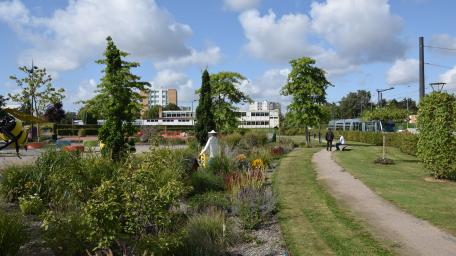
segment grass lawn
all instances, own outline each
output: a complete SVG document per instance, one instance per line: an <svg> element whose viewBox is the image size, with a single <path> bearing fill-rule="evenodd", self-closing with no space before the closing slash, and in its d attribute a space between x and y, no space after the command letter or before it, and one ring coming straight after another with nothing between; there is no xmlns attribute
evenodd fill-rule
<svg viewBox="0 0 456 256"><path fill-rule="evenodd" d="M353 175L362 181L379 195L410 213L456 235L456 182L434 182L426 181L425 178L430 178L426 170L419 161L415 157L402 153L398 149L392 148L388 148L387 157L395 161L395 165L379 165L372 163L375 159L381 156L381 147L366 145L367 144L349 142L348 144L353 145L351 151L343 152L336 152L334 156L337 162Z"/></svg>
<svg viewBox="0 0 456 256"><path fill-rule="evenodd" d="M380 245L370 234L361 222L355 220L353 216L337 204L335 200L316 179L316 174L312 167L311 160L313 154L317 152L320 148L301 148L292 152L282 160L279 167L274 176L274 188L278 196L279 208L279 219L286 243L292 255L391 255L392 253Z"/></svg>

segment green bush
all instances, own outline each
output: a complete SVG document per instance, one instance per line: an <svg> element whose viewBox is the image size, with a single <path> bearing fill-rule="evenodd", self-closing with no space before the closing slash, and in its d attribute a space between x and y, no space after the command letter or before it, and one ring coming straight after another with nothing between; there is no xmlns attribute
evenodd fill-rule
<svg viewBox="0 0 456 256"><path fill-rule="evenodd" d="M267 144L268 140L266 133L262 132L257 132L250 131L244 134L239 143L243 148L250 149L253 147L258 147L263 146Z"/></svg>
<svg viewBox="0 0 456 256"><path fill-rule="evenodd" d="M85 137L86 135L86 130L84 129L79 129L78 132L78 136L81 137Z"/></svg>
<svg viewBox="0 0 456 256"><path fill-rule="evenodd" d="M20 246L24 244L28 239L26 231L25 226L22 221L22 218L18 216L4 213L5 212L0 211L0 255L15 255L18 253Z"/></svg>
<svg viewBox="0 0 456 256"><path fill-rule="evenodd" d="M255 148L257 149L253 149L251 153L249 158L251 162L257 159L261 159L266 167L271 165L270 164L272 163L273 157L271 153L270 149L266 148Z"/></svg>
<svg viewBox="0 0 456 256"><path fill-rule="evenodd" d="M335 137L337 140L340 135L344 135L345 140L354 141L381 146L383 145L383 135L387 136L386 137L386 145L388 146L395 147L401 150L401 152L412 155L416 155L417 149L418 136L410 133L409 132L393 133L368 132L352 131L335 131Z"/></svg>
<svg viewBox="0 0 456 256"><path fill-rule="evenodd" d="M221 255L225 255L225 248L230 244L232 235L229 227L225 222L225 216L221 213L216 211L214 212L206 213L191 217L188 222L185 228L185 235L183 239L183 245L180 249L178 255L198 256Z"/></svg>
<svg viewBox="0 0 456 256"><path fill-rule="evenodd" d="M235 196L233 205L235 213L241 218L243 227L248 230L255 229L259 227L261 223L269 219L276 210L276 201L271 189L266 187L261 188L257 189L250 187L243 187Z"/></svg>
<svg viewBox="0 0 456 256"><path fill-rule="evenodd" d="M195 194L199 194L204 193L210 191L220 191L224 190L224 181L222 177L215 174L205 169L196 172L192 175L191 180L191 184L193 188L193 193Z"/></svg>
<svg viewBox="0 0 456 256"><path fill-rule="evenodd" d="M84 223L84 220L81 213L77 211L61 213L57 212L49 211L44 214L42 227L44 231L44 239L47 245L53 251L55 255L71 256L76 255L82 255L86 254L86 249L91 247L87 242L88 229Z"/></svg>
<svg viewBox="0 0 456 256"><path fill-rule="evenodd" d="M213 158L207 168L208 171L218 175L223 175L227 174L235 168L235 164L233 160L223 154L222 154Z"/></svg>
<svg viewBox="0 0 456 256"><path fill-rule="evenodd" d="M233 149L237 146L238 146L242 138L242 135L239 133L231 133L233 134L226 135L221 138L222 142L226 143L226 145Z"/></svg>
<svg viewBox="0 0 456 256"><path fill-rule="evenodd" d="M1 196L10 202L17 201L19 197L24 196L31 195L35 194L38 190L38 184L31 182L33 179L31 176L35 167L31 166L9 166L4 169L2 175L0 190Z"/></svg>
<svg viewBox="0 0 456 256"><path fill-rule="evenodd" d="M29 195L25 197L20 197L19 200L19 206L22 213L27 215L28 214L38 215L39 214L43 211L44 207L43 200L36 194L34 195Z"/></svg>
<svg viewBox="0 0 456 256"><path fill-rule="evenodd" d="M194 196L189 199L189 205L191 209L196 212L203 212L208 210L209 209L216 208L220 210L228 210L230 207L230 201L226 194L223 192L209 192L202 194L198 194Z"/></svg>
<svg viewBox="0 0 456 256"><path fill-rule="evenodd" d="M456 180L456 160L455 156L456 148L456 97L447 93L441 93L435 92L424 97L420 103L417 122L419 131L418 150L418 156L423 162L426 168L430 170L431 175L437 178L451 179Z"/></svg>
<svg viewBox="0 0 456 256"><path fill-rule="evenodd" d="M152 245L148 250L155 253L173 249L167 247L172 241L163 242L155 242L160 236L175 228L175 220L177 213L170 210L189 189L183 182L184 173L181 161L176 161L176 157L173 151L168 149L155 149L145 155L140 161L133 159L126 163L113 179L105 181L98 187L91 198L84 207L83 215L89 229L88 237L90 242L94 243L98 249L114 246L114 241L118 242L127 240L132 243L132 248L137 241L133 238L147 236L150 243L143 242L143 246L148 244Z"/></svg>

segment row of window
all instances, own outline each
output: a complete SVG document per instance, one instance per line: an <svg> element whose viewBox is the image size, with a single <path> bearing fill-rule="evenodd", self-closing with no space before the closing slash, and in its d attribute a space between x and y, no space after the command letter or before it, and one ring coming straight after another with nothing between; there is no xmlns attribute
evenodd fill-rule
<svg viewBox="0 0 456 256"><path fill-rule="evenodd" d="M246 125L248 126L257 125L269 125L269 121L243 121L239 123L244 126Z"/></svg>

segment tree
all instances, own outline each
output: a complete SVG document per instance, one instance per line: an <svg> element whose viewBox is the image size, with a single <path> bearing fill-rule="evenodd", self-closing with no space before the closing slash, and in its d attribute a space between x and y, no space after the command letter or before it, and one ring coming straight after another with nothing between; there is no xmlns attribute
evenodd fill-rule
<svg viewBox="0 0 456 256"><path fill-rule="evenodd" d="M65 112L63 109L63 104L60 102L55 103L55 104L48 106L44 114L44 117L50 122L56 123L60 123L65 117Z"/></svg>
<svg viewBox="0 0 456 256"><path fill-rule="evenodd" d="M83 121L84 124L97 124L98 117L96 114L89 110L87 106L84 106L79 110L77 114L77 118Z"/></svg>
<svg viewBox="0 0 456 256"><path fill-rule="evenodd" d="M287 96L292 96L292 101L288 107L291 121L296 127L300 127L304 126L306 131L306 143L309 144L310 140L308 129L309 126L317 126L324 114L323 110L323 106L326 102L325 96L327 87L330 85L325 76L325 72L321 69L315 66L315 60L307 57L296 59L290 61L292 68L287 80L287 84L284 85L281 91L281 94Z"/></svg>
<svg viewBox="0 0 456 256"><path fill-rule="evenodd" d="M418 108L416 103L417 102L410 98L405 98L400 101L398 101L395 99L392 100L386 103L386 105L390 107L394 107L400 109L408 110L409 113L414 114L412 113L417 113L418 109Z"/></svg>
<svg viewBox="0 0 456 256"><path fill-rule="evenodd" d="M167 104L164 108L163 106L163 110L168 111L176 111L181 110L180 107L179 108L176 104L172 103Z"/></svg>
<svg viewBox="0 0 456 256"><path fill-rule="evenodd" d="M156 105L154 106L152 106L143 113L143 119L154 119L159 118L159 116L160 106Z"/></svg>
<svg viewBox="0 0 456 256"><path fill-rule="evenodd" d="M210 81L212 97L212 103L215 123L217 131L229 132L238 127L238 120L236 114L236 109L234 104L253 102L249 97L237 88L247 79L239 73L233 72L220 72L210 75Z"/></svg>
<svg viewBox="0 0 456 256"><path fill-rule="evenodd" d="M372 105L371 100L371 93L365 90L359 90L356 92L351 92L342 98L340 104L340 108L341 118L347 119L350 118L356 118L361 116L363 111L368 109Z"/></svg>
<svg viewBox="0 0 456 256"><path fill-rule="evenodd" d="M6 105L7 98L6 98L2 95L0 95L0 108L5 107L3 106L7 106Z"/></svg>
<svg viewBox="0 0 456 256"><path fill-rule="evenodd" d="M202 85L199 91L199 103L196 109L196 124L195 122L196 137L200 145L204 145L208 138L208 132L216 128L214 120L213 108L212 103L212 94L211 89L210 78L209 74L207 70L205 70L202 75Z"/></svg>
<svg viewBox="0 0 456 256"><path fill-rule="evenodd" d="M398 122L402 122L407 118L408 114L406 110L394 107L380 107L375 109L363 112L363 119L368 121L373 120L379 120L385 122L389 121Z"/></svg>
<svg viewBox="0 0 456 256"><path fill-rule="evenodd" d="M45 68L41 69L36 66L29 68L25 66L18 68L27 75L23 78L19 78L15 76L10 76L10 78L16 82L17 86L23 90L19 93L15 94L8 94L11 100L22 104L27 113L38 117L43 115L46 108L49 104L54 104L62 101L64 97L64 88L55 89L52 84L52 79L51 75L48 75Z"/></svg>
<svg viewBox="0 0 456 256"><path fill-rule="evenodd" d="M105 59L99 60L96 63L105 65L104 76L101 80L101 83L97 86L99 94L93 99L89 101L89 106L94 106L94 109L99 109L101 114L105 117L105 122L99 131L98 137L105 145L103 153L116 161L120 160L127 150L126 137L133 134L135 130L133 124L134 118L140 111L142 98L139 92L147 87L149 83L140 82L140 77L131 73L130 69L140 66L137 62L127 62L121 59L129 54L119 50L114 43L111 37L107 37L107 48L104 53Z"/></svg>
<svg viewBox="0 0 456 256"><path fill-rule="evenodd" d="M17 86L23 90L19 93L15 94L8 94L11 100L22 104L21 111L32 115L38 117L43 115L46 108L49 104L54 104L58 102L61 102L64 97L64 88L55 89L52 84L52 77L47 73L45 68L39 68L36 66L32 65L31 69L26 66L19 67L19 70L25 73L25 77L19 78L16 76L10 76L10 78L16 82ZM33 123L32 125L32 132L33 130Z"/></svg>

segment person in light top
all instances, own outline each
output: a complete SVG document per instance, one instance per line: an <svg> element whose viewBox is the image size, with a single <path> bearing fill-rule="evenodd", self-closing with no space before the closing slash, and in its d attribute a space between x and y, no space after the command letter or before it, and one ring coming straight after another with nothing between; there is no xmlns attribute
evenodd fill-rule
<svg viewBox="0 0 456 256"><path fill-rule="evenodd" d="M344 137L341 135L339 139L338 143L336 143L336 150L340 150L339 146L342 145L346 144L345 143Z"/></svg>
<svg viewBox="0 0 456 256"><path fill-rule="evenodd" d="M218 154L219 148L219 144L217 136L217 132L216 132L213 130L209 132L209 138L206 144L202 150L200 154L201 155L205 153L208 153L209 157L209 165L210 165L212 161Z"/></svg>

